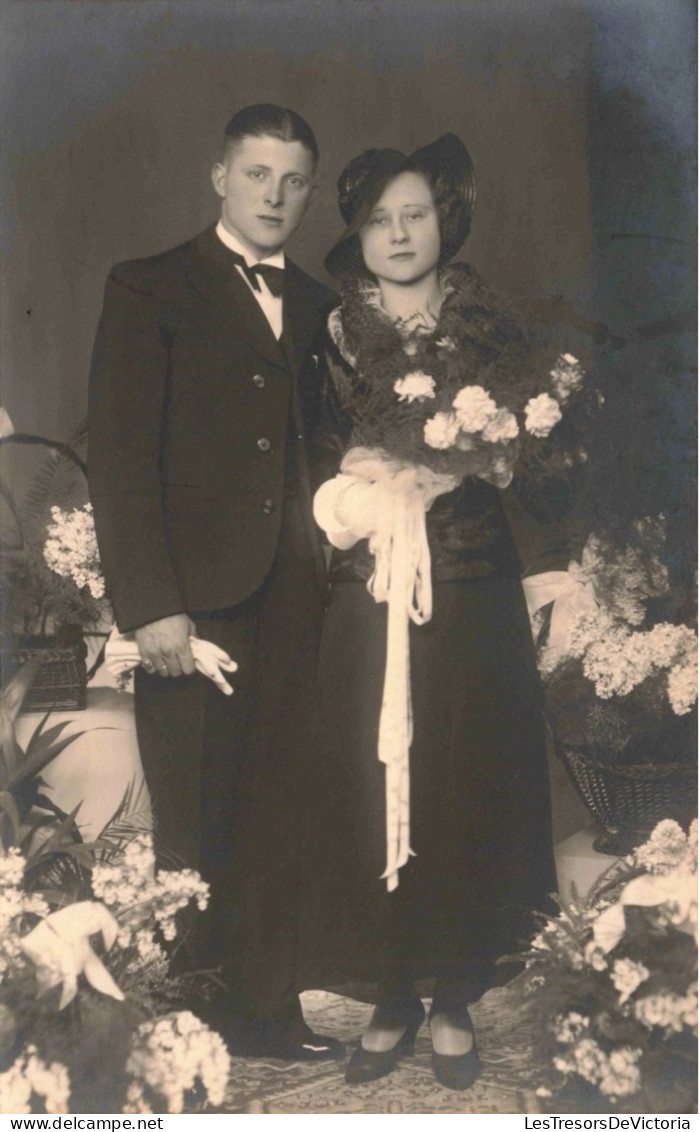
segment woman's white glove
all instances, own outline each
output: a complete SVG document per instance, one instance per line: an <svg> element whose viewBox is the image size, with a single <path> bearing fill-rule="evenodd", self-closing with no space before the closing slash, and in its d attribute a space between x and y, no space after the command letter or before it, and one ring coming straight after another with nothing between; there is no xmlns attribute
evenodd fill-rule
<svg viewBox="0 0 700 1132"><path fill-rule="evenodd" d="M381 521L380 510L383 500L383 485L351 474L340 474L322 485L315 494L313 507L315 520L325 532L331 545L341 550L350 549L359 539L368 537L377 530Z"/></svg>

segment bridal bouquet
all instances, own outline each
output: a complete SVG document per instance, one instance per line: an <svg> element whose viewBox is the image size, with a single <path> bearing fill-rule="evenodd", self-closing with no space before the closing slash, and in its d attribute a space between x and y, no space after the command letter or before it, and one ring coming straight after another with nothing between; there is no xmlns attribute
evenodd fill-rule
<svg viewBox="0 0 700 1132"><path fill-rule="evenodd" d="M350 446L382 450L388 458L454 477L457 484L465 475L475 475L503 489L511 482L517 457L535 441L546 440L584 393L590 393L590 384L580 362L573 354L534 349L515 317L488 304L488 294L467 271L451 267L443 279L445 298L435 330L419 326L409 334L383 316L372 284L356 280L344 292L341 313L331 317L330 330L341 356L356 372L356 380L337 382L342 407L352 423ZM569 460L586 459L565 437Z"/></svg>
<svg viewBox="0 0 700 1132"><path fill-rule="evenodd" d="M468 383L455 387L462 377L448 368L439 387L433 377L421 371L408 373L394 382L393 390L397 398L395 414L387 413L384 423L383 447L399 452L411 431L413 455L420 462L457 476L476 475L501 488L509 486L523 433L535 438L546 438L562 418L562 408L571 394L583 385L584 373L579 361L570 354L559 355L548 377L549 388L524 399L530 388L509 388L499 380L498 367L494 367L488 390L481 384ZM373 428L382 427L373 412ZM442 348L449 351L452 344L443 342Z"/></svg>

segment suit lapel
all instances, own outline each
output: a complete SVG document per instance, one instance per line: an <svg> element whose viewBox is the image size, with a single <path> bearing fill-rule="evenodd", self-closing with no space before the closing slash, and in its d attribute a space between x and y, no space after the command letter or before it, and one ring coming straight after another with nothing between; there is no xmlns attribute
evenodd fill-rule
<svg viewBox="0 0 700 1132"><path fill-rule="evenodd" d="M319 330L319 312L314 292L296 266L287 258L285 272L285 283L283 307L283 341L286 355L293 373L297 376L305 357L308 353Z"/></svg>
<svg viewBox="0 0 700 1132"><path fill-rule="evenodd" d="M260 355L278 366L285 366L285 356L280 343L276 340L267 320L248 286L232 265L226 249L217 236L213 225L195 239L193 251L187 269L188 278L191 286L223 315L232 333L243 339Z"/></svg>

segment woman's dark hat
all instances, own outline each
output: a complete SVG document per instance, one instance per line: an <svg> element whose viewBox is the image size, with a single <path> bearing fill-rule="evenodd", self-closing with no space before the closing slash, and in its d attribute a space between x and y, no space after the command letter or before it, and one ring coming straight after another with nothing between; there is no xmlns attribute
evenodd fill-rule
<svg viewBox="0 0 700 1132"><path fill-rule="evenodd" d="M345 168L338 179L338 200L340 212L348 227L326 256L325 267L330 274L338 278L351 278L369 275L363 260L358 235L389 182L402 172L416 172L425 175L432 189L440 217L441 251L440 262L447 262L457 251L468 235L476 196L474 169L467 149L455 134L448 133L408 156L394 149L370 149L357 156Z"/></svg>

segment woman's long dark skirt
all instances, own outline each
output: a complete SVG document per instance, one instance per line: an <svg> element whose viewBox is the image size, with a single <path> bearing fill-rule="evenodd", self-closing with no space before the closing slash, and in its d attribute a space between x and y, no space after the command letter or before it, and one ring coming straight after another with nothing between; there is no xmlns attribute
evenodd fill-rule
<svg viewBox="0 0 700 1132"><path fill-rule="evenodd" d="M380 877L386 865L384 766L377 760L377 728L381 702L385 655L386 605L376 605L362 583L336 583L326 615L319 663L318 734L307 835L302 934L302 985L319 987L354 981L392 983L398 972L411 979L438 978L465 980L476 998L492 981L494 960L517 949L532 929L531 910L548 906L547 895L556 889L551 836L549 786L541 691L520 580L511 578L491 578L435 584L433 619L425 626L410 626L414 736L410 756L411 788L411 845L416 855L399 873L399 888L390 894Z"/></svg>

